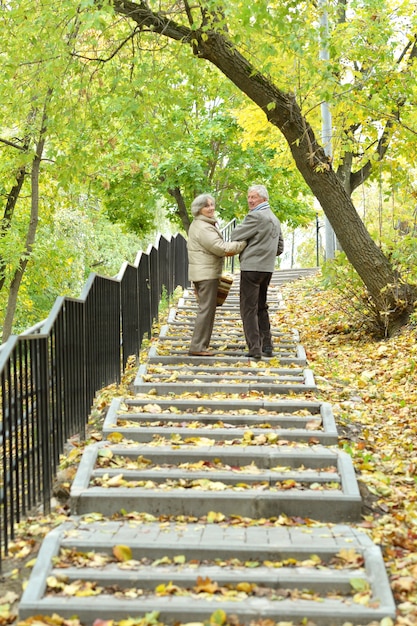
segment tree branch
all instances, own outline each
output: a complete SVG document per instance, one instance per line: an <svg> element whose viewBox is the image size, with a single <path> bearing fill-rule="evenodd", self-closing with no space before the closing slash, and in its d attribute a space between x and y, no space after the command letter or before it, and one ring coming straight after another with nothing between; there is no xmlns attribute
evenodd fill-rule
<svg viewBox="0 0 417 626"><path fill-rule="evenodd" d="M398 102L398 110L394 113L392 113L392 117L387 120L381 136L377 143L376 152L379 162L383 159L388 149L390 141L392 128L396 122L399 122L400 118L399 112L402 106L404 106L406 102L405 97L402 100ZM372 161L368 160L359 170L351 173L350 180L350 189L353 191L368 178L372 169ZM413 43L409 42L405 47L397 61L397 66L401 61L412 44L412 47L407 62L407 69L411 64L412 60L417 57L417 36L415 36Z"/></svg>
<svg viewBox="0 0 417 626"><path fill-rule="evenodd" d="M143 30L146 26L154 32L167 36L171 39L185 43L190 43L194 34L192 30L187 27L177 24L170 18L160 13L156 13L152 11L143 0L136 3L129 0L114 0L114 7L117 12L133 20L137 24L139 29Z"/></svg>
<svg viewBox="0 0 417 626"><path fill-rule="evenodd" d="M23 145L20 145L10 141L6 139L0 138L0 143L2 143L9 146L19 150L22 151L26 151L27 148Z"/></svg>
<svg viewBox="0 0 417 626"><path fill-rule="evenodd" d="M79 54L75 52L71 52L71 56L82 59L90 61L94 61L102 63L106 63L115 57L118 53L129 41L133 39L133 37L141 30L136 26L133 31L121 43L107 58L94 57L94 58Z"/></svg>

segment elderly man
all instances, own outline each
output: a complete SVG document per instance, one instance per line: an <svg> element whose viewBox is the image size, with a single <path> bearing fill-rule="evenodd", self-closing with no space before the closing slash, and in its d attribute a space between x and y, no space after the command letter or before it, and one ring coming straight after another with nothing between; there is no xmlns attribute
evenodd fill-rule
<svg viewBox="0 0 417 626"><path fill-rule="evenodd" d="M270 208L268 191L264 185L252 185L248 190L248 203L249 211L242 223L236 227L232 233L231 239L235 241L247 240L247 246L239 255L241 273L240 278L240 312L248 351L245 356L255 360L261 360L262 356L273 357L273 347L267 301L267 292L275 265L276 257L283 253L284 245L280 223Z"/></svg>

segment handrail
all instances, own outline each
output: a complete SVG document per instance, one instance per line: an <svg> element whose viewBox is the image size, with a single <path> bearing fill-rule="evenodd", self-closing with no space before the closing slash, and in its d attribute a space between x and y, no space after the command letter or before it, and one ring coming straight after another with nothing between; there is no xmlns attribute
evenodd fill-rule
<svg viewBox="0 0 417 626"><path fill-rule="evenodd" d="M124 263L116 277L110 278L91 273L79 298L58 297L47 318L19 335L12 335L0 348L0 455L0 564L15 530L15 524L20 521L35 507L42 505L45 512L49 512L53 479L65 444L70 436L77 434L83 439L94 397L98 390L110 384L119 382L128 360L132 355L138 357L144 337L151 334L153 323L157 318L159 306L163 293L170 297L178 286L184 288L188 286L188 260L185 238L179 234L168 239L159 235L155 245L149 247L146 253L139 252L134 263Z"/></svg>
<svg viewBox="0 0 417 626"><path fill-rule="evenodd" d="M231 234L236 226L236 218L231 219L221 230L223 237L225 241L231 241ZM235 267L235 256L225 257L224 264L224 270L229 272L233 274Z"/></svg>

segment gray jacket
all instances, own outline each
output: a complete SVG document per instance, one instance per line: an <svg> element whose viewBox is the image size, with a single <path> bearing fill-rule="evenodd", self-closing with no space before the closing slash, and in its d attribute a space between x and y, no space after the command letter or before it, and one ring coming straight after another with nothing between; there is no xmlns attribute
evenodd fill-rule
<svg viewBox="0 0 417 626"><path fill-rule="evenodd" d="M246 245L246 241L225 242L214 220L199 214L194 219L189 228L187 245L189 266L188 274L191 281L196 282L204 280L219 278L221 275L223 267L223 258L226 256L232 256L242 251Z"/></svg>
<svg viewBox="0 0 417 626"><path fill-rule="evenodd" d="M264 208L250 211L246 216L243 222L234 229L231 236L231 240L247 240L247 246L239 256L241 271L250 271L273 272L275 267L276 257L282 253L284 248L284 243L279 220L268 206Z"/></svg>

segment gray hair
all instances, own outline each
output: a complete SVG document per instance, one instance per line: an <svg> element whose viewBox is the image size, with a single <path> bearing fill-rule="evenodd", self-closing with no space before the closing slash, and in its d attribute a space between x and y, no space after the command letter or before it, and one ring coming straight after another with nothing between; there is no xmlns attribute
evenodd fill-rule
<svg viewBox="0 0 417 626"><path fill-rule="evenodd" d="M207 206L208 201L211 200L215 203L215 200L213 196L207 193L203 193L203 194L198 195L193 201L191 205L191 212L193 216L194 217L195 217L200 213L201 209Z"/></svg>
<svg viewBox="0 0 417 626"><path fill-rule="evenodd" d="M261 184L254 184L249 187L248 192L254 192L258 193L260 197L267 201L269 200L269 194L265 186Z"/></svg>

